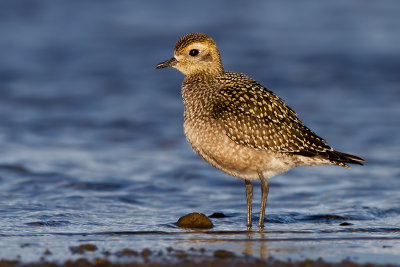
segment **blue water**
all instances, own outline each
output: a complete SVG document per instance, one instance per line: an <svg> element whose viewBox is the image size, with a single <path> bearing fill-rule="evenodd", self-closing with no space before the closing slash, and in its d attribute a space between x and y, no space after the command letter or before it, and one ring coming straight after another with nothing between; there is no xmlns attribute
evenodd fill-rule
<svg viewBox="0 0 400 267"><path fill-rule="evenodd" d="M26 262L37 261L48 247L52 254L45 259L62 261L75 258L69 247L91 242L99 247L93 258L106 250L113 253L125 248L139 250L148 247L155 251L172 246L184 249L190 248L225 249L240 255L246 253L258 258L301 259L322 257L330 262L349 258L359 262L400 263L400 74L400 3L396 1L271 1L263 3L254 1L205 1L192 5L184 1L169 1L163 5L151 2L121 1L0 1L0 258L11 259L19 258ZM306 124L336 149L366 158L366 165L349 170L331 166L297 168L271 179L266 219L265 232L245 232L246 207L244 181L224 174L205 163L191 151L182 132L183 108L179 88L183 76L175 70L153 70L156 64L171 57L174 44L180 36L190 32L203 32L213 37L219 45L225 69L246 73L274 91L292 107ZM211 220L216 226L209 232L194 232L177 228L174 224L178 218L190 212L201 212L207 215L220 211L229 217ZM255 188L254 221L258 218L259 185Z"/></svg>

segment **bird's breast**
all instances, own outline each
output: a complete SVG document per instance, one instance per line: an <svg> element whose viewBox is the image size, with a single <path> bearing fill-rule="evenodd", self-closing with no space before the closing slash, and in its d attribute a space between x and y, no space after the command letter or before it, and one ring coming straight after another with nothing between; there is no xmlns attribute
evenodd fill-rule
<svg viewBox="0 0 400 267"><path fill-rule="evenodd" d="M280 172L285 171L293 166L288 165L286 161L287 157L279 153L263 150L259 150L246 146L238 144L233 141L227 136L224 128L216 121L212 119L200 119L194 120L190 119L185 119L184 126L184 131L188 141L193 149L204 159L213 166L231 175L244 179L259 179L257 171L262 171L265 177L271 177Z"/></svg>

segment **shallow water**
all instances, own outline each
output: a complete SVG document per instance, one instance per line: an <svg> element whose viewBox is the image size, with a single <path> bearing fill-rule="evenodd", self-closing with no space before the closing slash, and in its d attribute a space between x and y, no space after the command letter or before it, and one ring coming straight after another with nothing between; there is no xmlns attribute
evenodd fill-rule
<svg viewBox="0 0 400 267"><path fill-rule="evenodd" d="M0 122L0 258L13 259L19 257L26 262L39 260L47 247L52 253L46 259L62 261L76 257L69 248L84 243L96 244L100 249L90 256L98 256L105 251L115 252L124 248L164 250L170 246L185 249L193 248L224 249L240 254L246 253L261 258L297 259L322 257L330 262L349 258L358 262L395 263L400 262L400 148L400 76L399 21L400 4L396 1L338 1L323 4L317 1L302 3L292 2L247 3L204 1L195 8L178 1L170 1L167 6L145 3L103 1L57 2L49 1L0 2ZM153 70L156 64L172 56L173 44L183 34L196 31L208 33L218 42L226 70L244 72L273 90L293 108L307 125L336 149L361 156L367 160L366 165L349 170L333 166L296 168L271 180L266 219L265 232L245 232L245 189L243 180L230 177L208 165L192 152L182 132L181 74L174 70ZM211 231L199 232L179 229L174 224L180 216L196 211L209 215L220 211L229 217L211 219L215 226ZM260 192L256 184L253 221L257 221Z"/></svg>

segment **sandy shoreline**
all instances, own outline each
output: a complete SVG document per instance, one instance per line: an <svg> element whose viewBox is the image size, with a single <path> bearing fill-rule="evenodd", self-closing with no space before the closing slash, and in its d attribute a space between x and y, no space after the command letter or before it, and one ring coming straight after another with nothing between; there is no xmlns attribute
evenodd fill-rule
<svg viewBox="0 0 400 267"><path fill-rule="evenodd" d="M371 266L388 267L400 266L400 265L386 264L359 263L349 260L344 260L340 262L328 262L322 259L312 260L308 259L297 261L288 260L286 261L273 258L261 259L253 256L245 255L238 255L226 250L221 250L207 251L206 249L198 250L190 249L186 251L167 248L166 252L158 251L153 251L149 249L145 249L138 251L126 248L116 253L103 252L104 257L90 257L90 252L96 251L97 247L91 244L85 244L70 250L75 254L81 257L63 262L59 262L45 259L47 256L52 254L50 250L46 250L39 262L25 262L18 260L10 260L4 259L0 260L0 267L26 267L30 266L39 267L69 267L73 266L84 267L88 266L91 267L128 267L133 266L144 267L157 266L161 267L166 266L189 266L211 266L215 267L220 266L275 266L280 267L303 266L311 267L315 266L330 267L355 267L360 266L367 267Z"/></svg>
<svg viewBox="0 0 400 267"><path fill-rule="evenodd" d="M350 261L344 261L337 263L331 263L320 260L313 261L308 259L296 262L275 260L271 259L266 261L258 260L253 260L249 261L242 258L231 258L227 259L213 258L205 258L201 260L181 259L174 262L152 262L151 260L143 262L130 261L126 262L112 262L105 258L98 258L93 261L90 261L84 258L73 261L66 261L65 263L47 262L47 261L32 263L20 263L19 261L9 260L0 260L0 267L26 267L30 266L35 267L63 267L61 266L70 267L74 266L81 267L108 267L106 266L115 267L126 267L135 266L139 267L144 266L148 267L155 266L178 266L182 267L187 266L187 267L196 266L210 266L214 267L223 266L265 266L288 267L312 267L316 266L327 267L355 267L359 266L364 267L370 267L374 266L381 267L394 267L399 265L383 264L372 264L368 263L364 264L360 264Z"/></svg>

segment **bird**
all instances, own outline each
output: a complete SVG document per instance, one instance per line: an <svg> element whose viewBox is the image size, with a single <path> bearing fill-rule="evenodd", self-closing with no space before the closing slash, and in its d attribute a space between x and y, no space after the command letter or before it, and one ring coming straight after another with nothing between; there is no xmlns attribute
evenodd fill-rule
<svg viewBox="0 0 400 267"><path fill-rule="evenodd" d="M335 150L322 138L317 135L302 122L295 111L284 103L277 95L256 81L242 73L224 71L219 50L215 41L207 35L202 33L191 33L183 36L175 44L173 57L155 66L156 69L172 67L185 74L181 89L182 97L184 104L184 121L183 126L186 137L193 150L211 165L232 176L245 180L247 207L247 228L252 229L252 210L253 188L252 181L260 180L261 184L261 201L258 228L263 229L265 212L269 188L269 184L267 179L298 166L327 165L335 165L350 168L349 164L363 165L364 159L356 156Z"/></svg>

